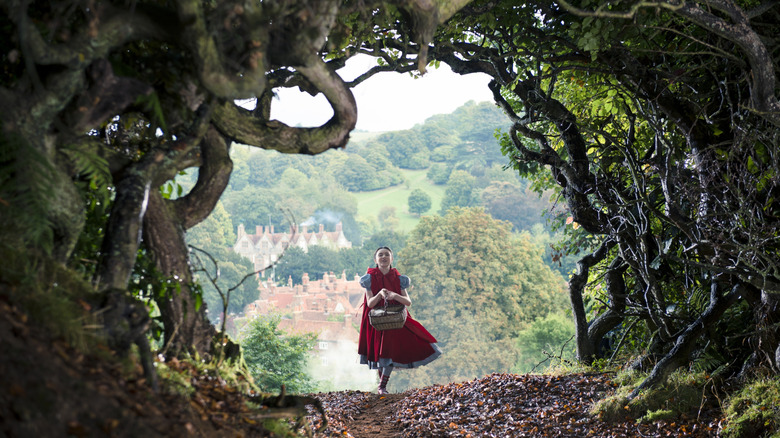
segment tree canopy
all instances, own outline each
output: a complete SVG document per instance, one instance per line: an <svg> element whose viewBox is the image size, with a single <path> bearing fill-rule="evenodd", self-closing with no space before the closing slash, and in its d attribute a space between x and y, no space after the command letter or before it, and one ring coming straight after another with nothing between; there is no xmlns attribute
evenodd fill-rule
<svg viewBox="0 0 780 438"><path fill-rule="evenodd" d="M409 195L408 202L408 207L410 212L414 214L422 214L428 211L431 207L431 199L429 195L424 191L420 189L416 189Z"/></svg>
<svg viewBox="0 0 780 438"><path fill-rule="evenodd" d="M144 349L148 318L129 319L140 294L126 294L139 259L148 258L171 286L156 297L165 331L165 348L170 354L207 353L213 333L195 292L184 233L211 214L233 171L229 151L233 142L284 153L313 154L344 146L355 124L357 109L350 88L379 71L424 72L429 63L446 62L457 74L484 73L493 77L489 88L511 123L503 136L502 150L516 171L535 178L534 190L553 190L568 210L555 219L569 237L557 250L583 255L568 285L579 359L589 362L599 357L598 346L605 334L615 329L647 333L647 346L635 366L654 370L639 390L663 380L675 369L694 359L729 352L718 368L734 375L746 364L780 371L777 326L780 316L780 205L778 198L780 103L777 97L779 8L775 1L699 0L642 2L468 0L443 2L383 1L200 2L196 0L121 3L9 1L1 2L0 50L4 60L0 78L0 243L27 256L47 258L90 276L107 332L117 339L130 338ZM269 119L274 87L294 87L326 97L335 114L319 128L297 128ZM407 142L385 141L406 167L417 168L423 160L446 160L452 146L444 134L431 151L407 133ZM303 191L307 180L287 169L270 170L260 161L235 170L238 189L266 171ZM515 333L527 310L501 289L494 292L508 307L494 308L503 332ZM333 72L357 52L375 56L381 63L350 83ZM450 206L475 205L462 173L454 179L430 168L437 182L451 182ZM468 144L474 154L461 168L488 169L493 156L478 135ZM500 287L505 279L453 270L471 288ZM186 194L170 182L179 172L197 166L197 179ZM458 263L474 264L480 255L468 252ZM255 100L253 110L238 104L238 100ZM498 271L514 261L499 258ZM447 254L438 254L435 260L444 266ZM465 324L479 334L485 327Z"/></svg>

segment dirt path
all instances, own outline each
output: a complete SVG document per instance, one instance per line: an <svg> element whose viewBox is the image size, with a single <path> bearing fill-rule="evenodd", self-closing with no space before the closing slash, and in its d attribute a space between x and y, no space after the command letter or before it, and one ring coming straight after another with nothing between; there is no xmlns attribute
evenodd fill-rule
<svg viewBox="0 0 780 438"><path fill-rule="evenodd" d="M356 438L392 438L399 437L403 430L401 425L394 420L398 418L397 414L400 409L397 404L406 396L403 394L389 394L384 396L374 395L370 396L359 414L355 415L354 418L346 423L347 428L350 434Z"/></svg>

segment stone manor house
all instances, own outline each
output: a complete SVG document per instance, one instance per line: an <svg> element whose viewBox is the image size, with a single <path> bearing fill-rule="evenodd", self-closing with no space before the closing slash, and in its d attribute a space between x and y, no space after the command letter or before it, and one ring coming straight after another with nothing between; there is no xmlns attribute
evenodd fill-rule
<svg viewBox="0 0 780 438"><path fill-rule="evenodd" d="M255 271L264 270L277 260L287 247L296 246L307 252L309 247L317 245L323 245L334 249L351 248L352 244L344 235L341 221L335 227L335 232L324 231L324 225L320 223L317 231L310 231L306 225L292 225L288 232L274 233L274 226L256 226L254 234L247 234L243 224L238 225L237 240L233 247L233 251L252 261Z"/></svg>

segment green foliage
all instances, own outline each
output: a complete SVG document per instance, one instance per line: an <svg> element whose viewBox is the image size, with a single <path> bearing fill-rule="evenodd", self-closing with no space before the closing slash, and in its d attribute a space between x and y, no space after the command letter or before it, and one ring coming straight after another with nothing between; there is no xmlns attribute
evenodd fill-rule
<svg viewBox="0 0 780 438"><path fill-rule="evenodd" d="M89 184L81 187L85 205L86 216L84 226L68 262L68 266L80 273L85 280L89 281L94 277L98 264L98 260L105 231L105 225L108 220L111 209L114 188L110 186L93 185L91 179Z"/></svg>
<svg viewBox="0 0 780 438"><path fill-rule="evenodd" d="M18 134L0 129L0 227L4 230L2 237L8 245L28 245L49 252L53 249L55 225L48 213L52 205L57 204L55 187L58 175L48 158Z"/></svg>
<svg viewBox="0 0 780 438"><path fill-rule="evenodd" d="M408 204L409 212L415 214L423 214L431 208L431 197L425 192L420 189L414 189L410 194L408 200Z"/></svg>
<svg viewBox="0 0 780 438"><path fill-rule="evenodd" d="M91 145L85 144L72 144L63 148L61 151L73 164L76 170L76 176L81 186L85 186L92 190L108 187L112 182L112 178L107 160L95 153ZM105 195L100 201L106 203L110 200L109 196Z"/></svg>
<svg viewBox="0 0 780 438"><path fill-rule="evenodd" d="M475 189L476 183L476 179L465 171L457 170L451 174L446 187L445 193L440 210L440 214L445 214L451 207L472 207L477 205L478 201L478 197Z"/></svg>
<svg viewBox="0 0 780 438"><path fill-rule="evenodd" d="M156 341L161 341L163 333L163 324L161 316L155 304L171 298L182 293L182 283L177 279L163 274L158 269L148 250L142 245L136 253L136 260L131 277L128 283L127 290L133 295L144 301L151 316L152 322L149 329L149 336ZM202 299L201 289L194 286L192 290L196 300Z"/></svg>
<svg viewBox="0 0 780 438"><path fill-rule="evenodd" d="M425 177L425 171L404 169L400 171L409 185L397 186L374 192L361 192L355 194L358 204L358 219L364 224L365 230L362 234L369 235L379 231L376 216L381 207L390 206L402 207L407 204L409 194L415 189L422 189L431 196L432 211L438 210L444 193L444 186L431 186ZM399 232L407 232L414 228L421 218L412 214L405 208L397 208L396 214L399 219Z"/></svg>
<svg viewBox="0 0 780 438"><path fill-rule="evenodd" d="M279 392L284 384L288 393L296 394L311 392L314 387L310 377L306 371L306 365L309 355L316 342L316 334L311 333L303 334L291 334L279 329L281 316L272 316L265 318L256 318L248 322L247 326L242 329L242 334L240 339L244 354L245 361L258 387L264 392Z"/></svg>
<svg viewBox="0 0 780 438"><path fill-rule="evenodd" d="M343 271L349 280L355 275L361 275L365 273L367 268L373 265L373 254L376 248L383 246L389 246L396 253L405 246L405 236L395 232L386 230L377 233L367 238L362 247L343 248L336 250L321 246L311 246L308 252L304 252L298 247L290 247L274 268L277 280L281 284L286 284L290 277L295 284L301 284L302 274L307 272L311 279L322 279L322 274L332 272L339 276Z"/></svg>
<svg viewBox="0 0 780 438"><path fill-rule="evenodd" d="M336 263L338 251L333 249L321 246L311 246L308 252L304 252L300 247L291 247L286 250L283 256L274 268L276 277L280 283L287 283L288 278L292 278L293 284L302 284L302 274L308 273L311 279L316 279L321 278L322 273L337 269L338 264Z"/></svg>
<svg viewBox="0 0 780 438"><path fill-rule="evenodd" d="M556 365L562 361L574 361L576 346L572 339L575 333L571 317L560 312L558 313L550 313L536 320L519 333L516 340L520 358L514 366L513 371L519 373L528 373Z"/></svg>
<svg viewBox="0 0 780 438"><path fill-rule="evenodd" d="M84 352L90 349L100 338L100 334L94 330L97 325L94 315L88 312L91 308L92 288L80 276L44 255L34 255L24 252L21 248L0 244L0 277L3 281L0 285L0 299L21 311L33 326L44 331L54 339L59 338L64 339L70 345ZM13 354L13 352L3 352L3 354Z"/></svg>
<svg viewBox="0 0 780 438"><path fill-rule="evenodd" d="M333 158L328 165L327 172L335 177L338 182L345 188L350 191L368 191L381 189L398 184L402 181L397 169L387 167L381 170L377 169L374 165L361 156L356 154L342 154ZM386 166L386 161L377 160L377 165L382 166Z"/></svg>
<svg viewBox="0 0 780 438"><path fill-rule="evenodd" d="M431 165L426 175L427 179L436 184L444 185L449 179L452 168L444 164L436 163Z"/></svg>
<svg viewBox="0 0 780 438"><path fill-rule="evenodd" d="M233 186L223 194L221 201L230 217L234 231L240 223L250 227L258 225L273 225L280 229L289 227L292 222L301 222L324 211L332 212L336 215L353 216L357 213L357 204L353 195L348 192L339 180L342 176L342 169L349 167L346 162L354 155L335 152L327 153L312 157L281 155L274 152L262 151L249 154L244 148L236 147L231 155L239 172L246 167L246 182L238 185L241 190L233 190ZM355 236L360 232L352 221L344 219L345 232ZM400 177L396 176L393 184L400 183ZM235 169L230 181L237 177ZM287 181L282 178L286 172Z"/></svg>
<svg viewBox="0 0 780 438"><path fill-rule="evenodd" d="M725 408L726 419L727 423L723 430L723 436L730 438L740 438L766 436L774 438L780 436L780 378L763 378L750 382L734 394L730 395Z"/></svg>
<svg viewBox="0 0 780 438"><path fill-rule="evenodd" d="M205 220L187 231L186 238L188 243L205 249L232 247L236 241L236 235L233 229L230 216L224 207L224 205L221 201L217 203L212 212Z"/></svg>
<svg viewBox="0 0 780 438"><path fill-rule="evenodd" d="M378 137L377 141L383 144L388 152L390 161L400 168L415 169L427 168L427 160L421 158L418 154L425 152L425 158L427 158L427 148L423 138L415 130L406 130L404 131L397 131L383 134Z"/></svg>
<svg viewBox="0 0 780 438"><path fill-rule="evenodd" d="M400 271L413 279L410 294L413 304L410 312L429 329L447 355L447 361L437 361L419 370L407 383L413 385L441 383L454 379L473 378L492 371L509 371L519 357L515 338L536 319L565 308L564 282L559 275L546 266L542 259L543 250L535 246L525 237L512 235L508 223L494 220L482 210L454 208L445 217L424 217L408 238L406 247L398 253L396 260Z"/></svg>
<svg viewBox="0 0 780 438"><path fill-rule="evenodd" d="M544 224L542 213L553 206L550 201L550 193L541 196L517 184L509 182L491 182L482 193L482 202L488 212L496 219L510 221L516 231L531 230L535 224Z"/></svg>

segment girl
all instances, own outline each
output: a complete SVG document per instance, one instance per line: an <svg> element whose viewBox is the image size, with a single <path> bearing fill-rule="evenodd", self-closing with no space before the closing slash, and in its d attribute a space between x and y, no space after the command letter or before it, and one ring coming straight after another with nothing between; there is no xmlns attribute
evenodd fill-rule
<svg viewBox="0 0 780 438"><path fill-rule="evenodd" d="M393 257L392 251L387 247L381 247L375 251L374 258L377 267L367 269L367 273L360 280L360 284L365 288L364 305L360 331L358 352L360 356L361 364L367 364L370 369L378 369L379 383L378 394L387 394L387 384L394 367L413 368L430 363L441 355L441 350L435 345L436 339L418 322L408 315L404 326L400 329L377 331L369 324L369 310L377 306L384 307L385 301L411 307L411 300L407 292L410 285L410 278L400 274L392 267Z"/></svg>

